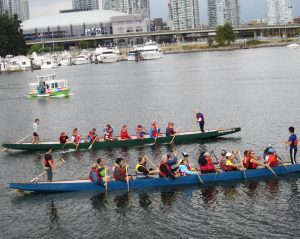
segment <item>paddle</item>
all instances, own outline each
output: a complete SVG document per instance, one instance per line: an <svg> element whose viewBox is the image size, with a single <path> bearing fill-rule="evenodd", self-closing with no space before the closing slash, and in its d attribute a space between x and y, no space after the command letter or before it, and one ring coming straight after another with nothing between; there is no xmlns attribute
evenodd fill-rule
<svg viewBox="0 0 300 239"><path fill-rule="evenodd" d="M198 178L202 184L204 184L203 180L202 180L198 171L197 170L196 168L196 173L198 177Z"/></svg>
<svg viewBox="0 0 300 239"><path fill-rule="evenodd" d="M20 144L24 141L31 136L33 135L31 134L30 134L25 137L21 139L14 143L19 144ZM0 151L2 152L6 151L9 149L5 148Z"/></svg>
<svg viewBox="0 0 300 239"><path fill-rule="evenodd" d="M270 170L275 177L280 178L273 170L269 165L266 165L267 169Z"/></svg>
<svg viewBox="0 0 300 239"><path fill-rule="evenodd" d="M108 191L108 186L107 173L107 168L105 168L105 182L104 185L105 183L106 194Z"/></svg>
<svg viewBox="0 0 300 239"><path fill-rule="evenodd" d="M180 129L180 126L179 126L176 131L172 139L169 144L172 144L176 136Z"/></svg>
<svg viewBox="0 0 300 239"><path fill-rule="evenodd" d="M239 155L241 164L244 174L244 178L246 181L246 169L244 167L243 161L241 155L241 154L239 150Z"/></svg>
<svg viewBox="0 0 300 239"><path fill-rule="evenodd" d="M96 136L92 143L89 147L88 150L92 149L92 147L98 137L98 135L96 135Z"/></svg>
<svg viewBox="0 0 300 239"><path fill-rule="evenodd" d="M194 128L197 124L199 122L195 121L192 128L191 128L190 132L193 132Z"/></svg>
<svg viewBox="0 0 300 239"><path fill-rule="evenodd" d="M129 191L129 183L128 170L128 166L126 163L126 178L128 193Z"/></svg>
<svg viewBox="0 0 300 239"><path fill-rule="evenodd" d="M29 181L29 182L33 182L40 178L42 176L46 173L46 170L44 170L41 174ZM60 168L64 163L65 165L65 161L62 157L60 160L60 163L55 167L56 169Z"/></svg>

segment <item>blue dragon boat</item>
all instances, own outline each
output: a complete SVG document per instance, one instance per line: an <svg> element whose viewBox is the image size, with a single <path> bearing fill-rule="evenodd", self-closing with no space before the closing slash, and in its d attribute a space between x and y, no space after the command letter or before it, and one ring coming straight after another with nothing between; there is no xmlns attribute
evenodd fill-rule
<svg viewBox="0 0 300 239"><path fill-rule="evenodd" d="M96 184L87 179L86 180L64 181L55 181L50 183L48 182L10 183L8 188L24 191L43 193L73 192L76 191L91 191L106 192L105 186ZM199 184L203 185L197 175L191 176L181 176L173 180L169 178L157 178L137 179L129 181L129 190L149 189L161 187L167 187L195 185ZM226 182L243 180L264 178L271 177L275 177L275 175L269 170L265 168L257 168L259 169L252 170L240 171L224 172L216 174L214 173L200 175L201 178L204 184ZM295 165L280 166L273 168L274 172L277 176L300 173L300 164L293 164ZM114 181L108 183L107 192L116 191L124 191L128 190L126 182Z"/></svg>

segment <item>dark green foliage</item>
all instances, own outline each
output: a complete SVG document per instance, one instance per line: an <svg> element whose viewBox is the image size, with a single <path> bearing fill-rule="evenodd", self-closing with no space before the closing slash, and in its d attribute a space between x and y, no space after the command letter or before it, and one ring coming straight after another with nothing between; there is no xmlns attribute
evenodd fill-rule
<svg viewBox="0 0 300 239"><path fill-rule="evenodd" d="M209 37L207 41L207 42L210 48L212 46L213 42L214 41L212 37Z"/></svg>
<svg viewBox="0 0 300 239"><path fill-rule="evenodd" d="M4 57L7 55L25 55L26 53L26 46L25 41L23 37L22 30L20 27L21 21L19 21L17 15L15 15L12 17L7 14L2 14L4 15L0 15L0 56Z"/></svg>
<svg viewBox="0 0 300 239"><path fill-rule="evenodd" d="M236 34L235 34L231 24L227 23L223 26L218 26L217 30L216 31L216 41L219 45L223 46L226 42L229 46L230 44L230 43L235 41L236 39Z"/></svg>

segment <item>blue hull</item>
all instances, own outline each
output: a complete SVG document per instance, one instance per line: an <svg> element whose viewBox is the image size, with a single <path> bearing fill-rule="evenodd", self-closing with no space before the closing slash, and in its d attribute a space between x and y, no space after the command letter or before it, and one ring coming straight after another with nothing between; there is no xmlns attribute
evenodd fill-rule
<svg viewBox="0 0 300 239"><path fill-rule="evenodd" d="M98 185L88 180L79 180L77 181L60 181L49 183L45 182L31 183L10 183L9 188L27 191L45 193L67 192L80 191L92 191L105 192L106 190L103 185ZM129 182L130 190L145 189L149 189L153 188L171 186L194 185L201 184L197 176L188 176L184 177L179 177L174 180L167 178L161 178L143 179L133 180ZM242 180L245 180L244 172L240 171L235 171L233 172L218 173L216 176L214 173L200 175L202 180L203 180L204 184ZM270 177L274 177L274 174L266 168L260 168L255 170L249 170L245 171L246 179L250 179ZM278 176L296 173L300 173L300 163L295 165L287 165L288 170L284 166L279 166L273 169ZM126 182L112 181L108 183L108 192L113 191L122 191L127 190L127 186Z"/></svg>

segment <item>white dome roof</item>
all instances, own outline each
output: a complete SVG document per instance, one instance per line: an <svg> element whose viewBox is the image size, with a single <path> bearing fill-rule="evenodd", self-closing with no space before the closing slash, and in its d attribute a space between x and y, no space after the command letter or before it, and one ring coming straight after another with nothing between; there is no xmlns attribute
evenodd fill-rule
<svg viewBox="0 0 300 239"><path fill-rule="evenodd" d="M48 26L51 28L59 26L69 26L72 24L73 26L85 24L93 24L102 22L103 24L107 23L111 23L111 18L117 16L127 16L128 14L122 12L118 12L109 10L94 10L90 11L84 11L76 12L62 13L51 15L42 16L24 21L22 24L22 30L29 30L37 28L47 28Z"/></svg>

